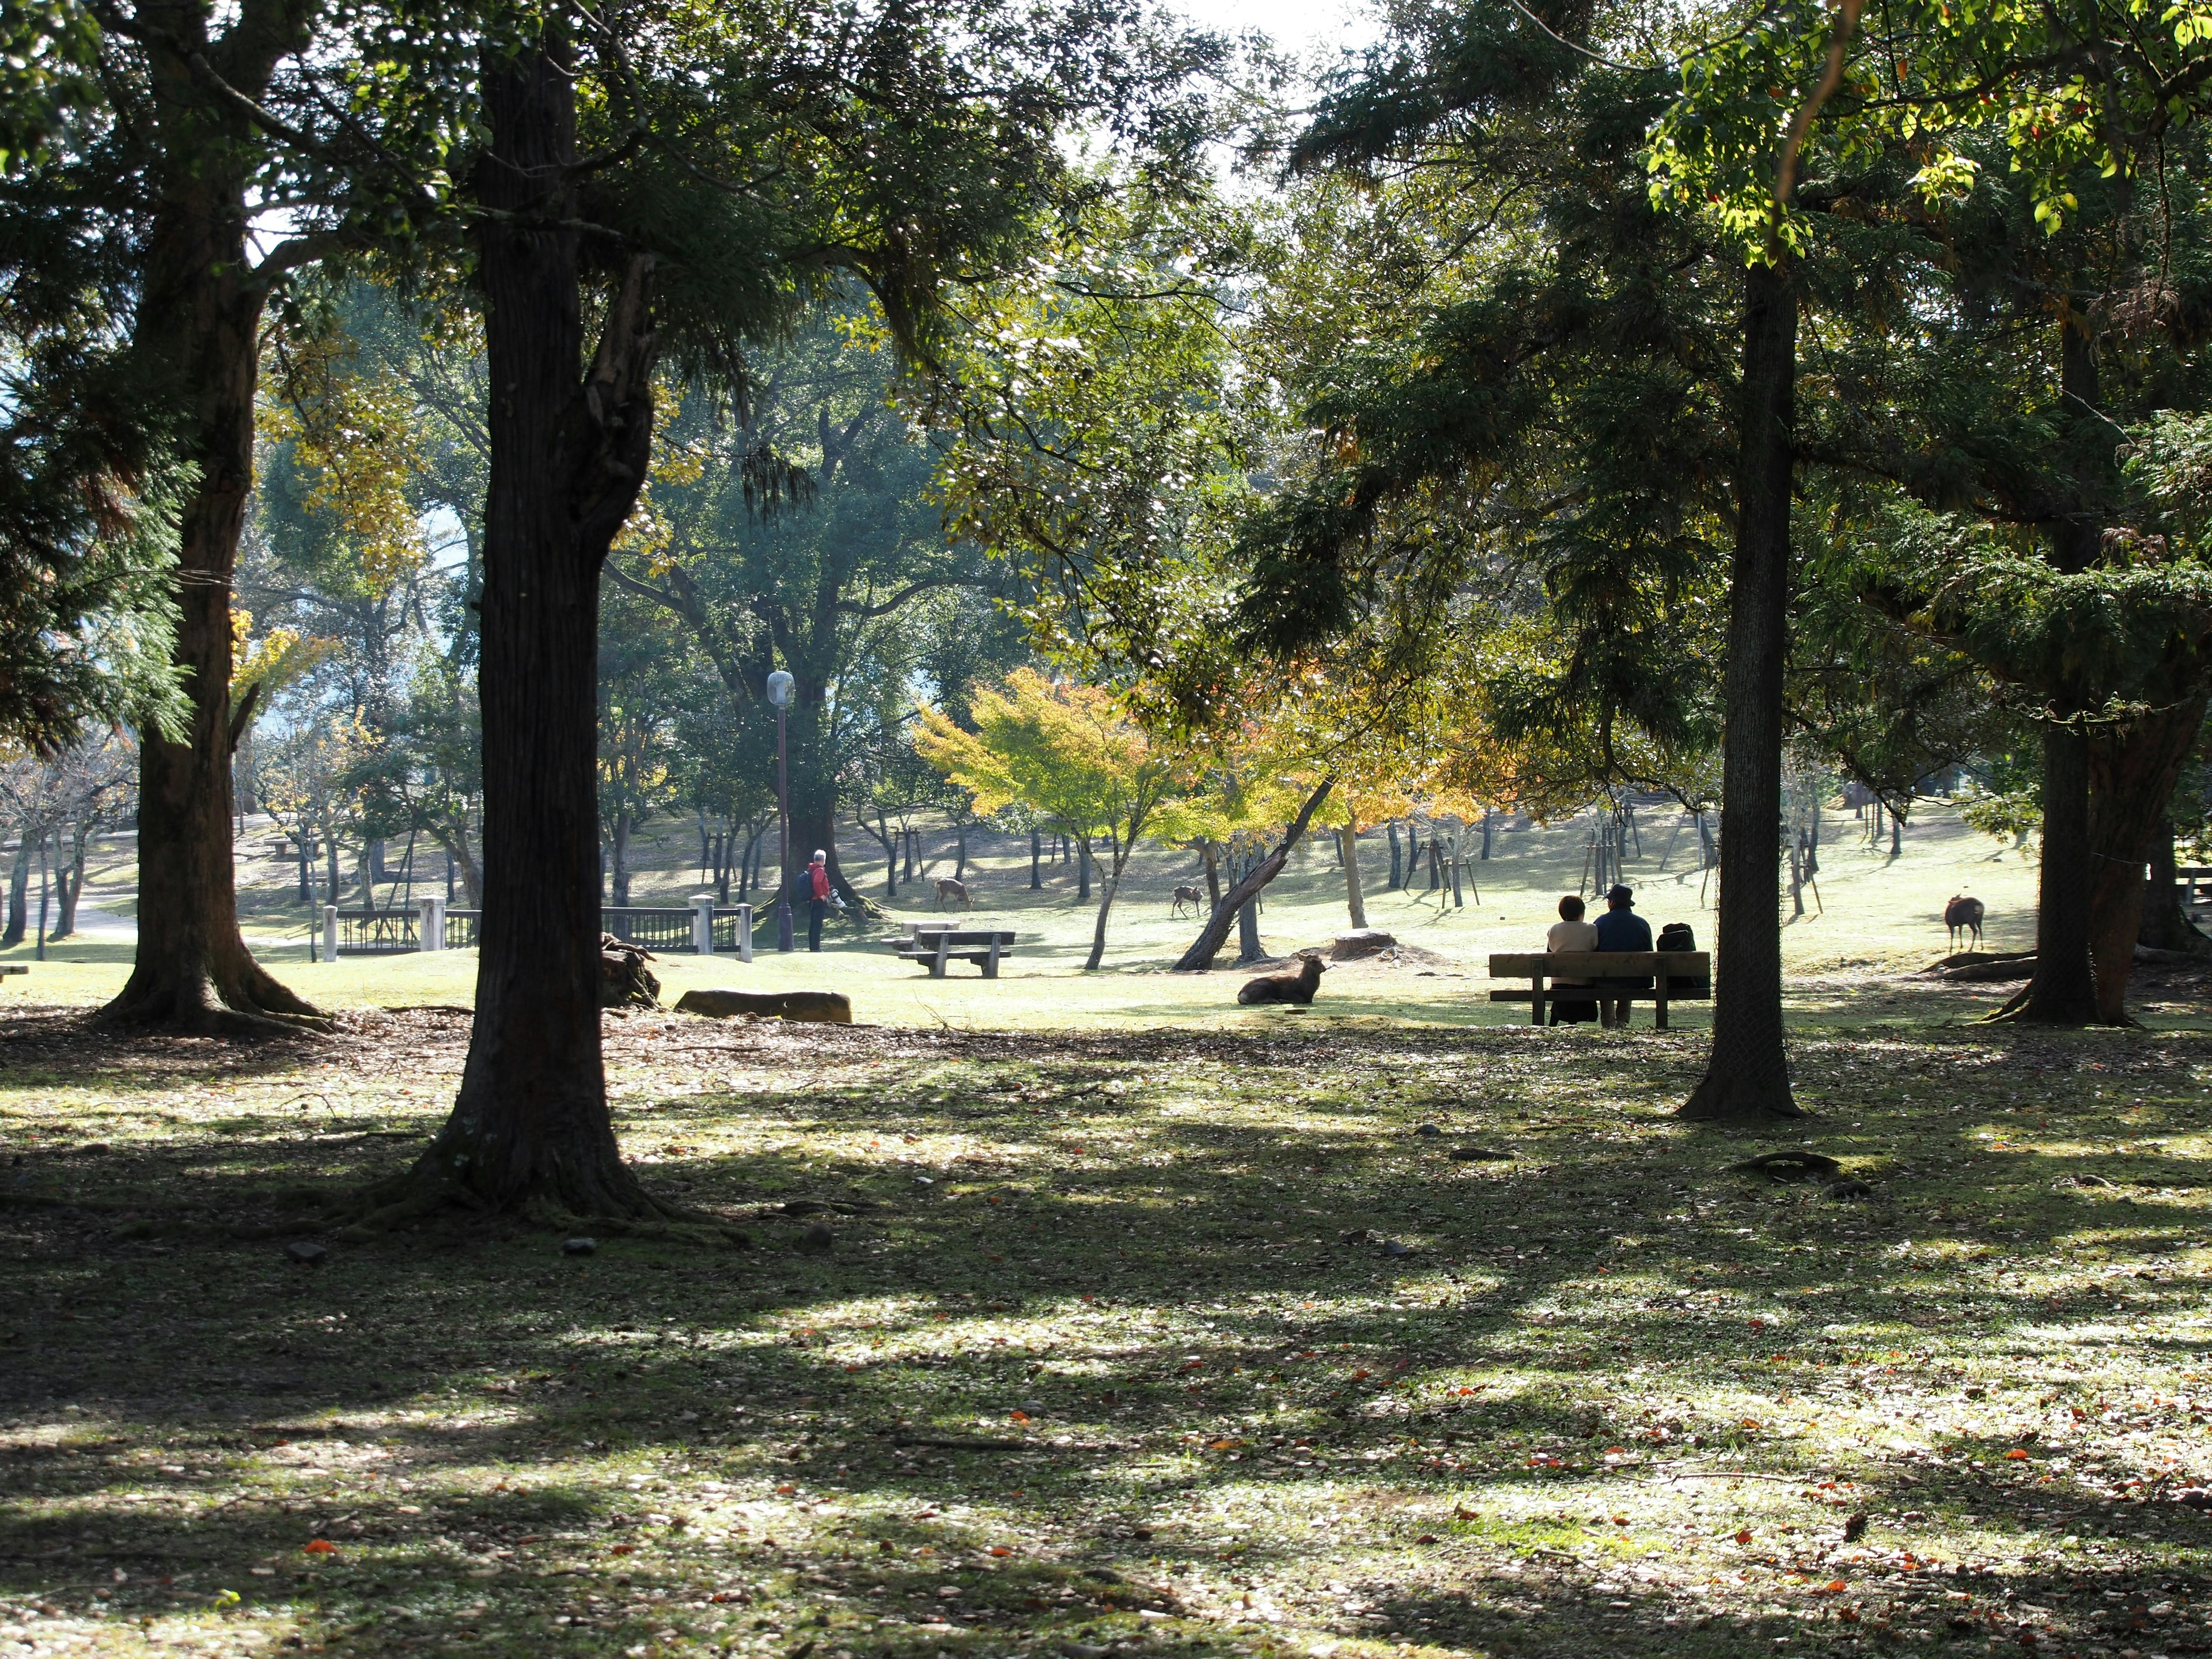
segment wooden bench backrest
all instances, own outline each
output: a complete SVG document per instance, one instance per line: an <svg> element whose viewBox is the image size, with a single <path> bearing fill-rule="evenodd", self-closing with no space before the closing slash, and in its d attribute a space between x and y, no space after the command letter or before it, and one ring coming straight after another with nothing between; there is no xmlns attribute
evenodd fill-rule
<svg viewBox="0 0 2212 1659"><path fill-rule="evenodd" d="M1664 971L1669 979L1709 977L1711 971L1710 952L1598 952L1494 953L1488 961L1491 977L1524 979L1539 975L1577 978L1645 976Z"/></svg>

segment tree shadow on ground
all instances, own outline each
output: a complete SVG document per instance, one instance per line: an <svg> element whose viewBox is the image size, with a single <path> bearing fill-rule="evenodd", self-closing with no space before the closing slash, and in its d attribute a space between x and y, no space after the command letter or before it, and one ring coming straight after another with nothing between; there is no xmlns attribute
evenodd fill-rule
<svg viewBox="0 0 2212 1659"><path fill-rule="evenodd" d="M2111 1596L2199 1601L2203 1520L2143 1493L2124 1440L2054 1449L2052 1412L2098 1407L2097 1387L2055 1377L2027 1447L1984 1421L2011 1358L2107 1343L2170 1367L2187 1342L2110 1328L2110 1297L2033 1279L2037 1259L2080 1239L2136 1273L2179 1243L2203 1161L2135 1140L2200 1121L2185 1079L2205 1055L2044 1039L1832 1041L1811 1054L1838 1108L1863 1081L1941 1109L1794 1128L1876 1179L1875 1200L1849 1205L1725 1170L1746 1148L1659 1115L1695 1051L1673 1041L1561 1048L1528 1032L1346 1030L1048 1037L629 1023L609 1027L626 1141L654 1181L752 1228L758 1248L733 1255L611 1240L590 1258L504 1228L404 1234L308 1268L218 1226L280 1224L285 1189L370 1180L437 1109L361 1091L307 1133L295 1109L219 1099L144 1111L147 1098L286 1074L273 1049L107 1050L76 1026L0 1051L16 1127L52 1087L119 1096L104 1149L27 1144L8 1168L21 1194L64 1200L0 1211L13 1250L0 1589L76 1618L224 1620L227 1591L311 1644L362 1654L474 1632L490 1649L587 1653L653 1643L888 1650L1010 1633L1257 1647L1284 1629L1505 1652L1772 1651L1774 1637L1838 1648L2045 1598L2048 1640L2092 1646ZM365 1024L337 1048L361 1084L454 1071L465 1022L423 1015ZM1981 1577L1926 1571L1912 1547L1968 1559L1967 1535L2043 1556L2118 1529L2130 1558ZM2079 1094L2124 1076L2166 1121L2096 1161L2113 1188L2059 1186L2114 1109ZM2024 1081L2063 1073L2076 1092L2037 1097L2045 1151L1993 1146L1988 1127ZM797 1254L795 1194L856 1200L828 1257ZM2195 1274L2149 1267L2131 1316L2196 1296ZM1796 1420L1840 1413L1869 1425L1808 1457ZM1841 1500L1876 1516L1866 1540L1840 1541ZM1877 1444L1873 1425L1909 1405L1909 1445ZM1475 1139L1507 1158L1455 1164L1451 1147ZM332 1047L285 1044L295 1066L321 1067ZM165 1237L130 1232L151 1215L189 1223Z"/></svg>

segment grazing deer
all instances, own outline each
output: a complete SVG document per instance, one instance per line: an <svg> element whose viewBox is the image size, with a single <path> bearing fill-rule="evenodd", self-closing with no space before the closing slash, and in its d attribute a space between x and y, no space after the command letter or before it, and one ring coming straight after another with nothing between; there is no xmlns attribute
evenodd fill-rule
<svg viewBox="0 0 2212 1659"><path fill-rule="evenodd" d="M1943 918L1949 931L1951 945L1955 951L1963 936L1971 935L1971 949L1979 950L1985 908L1982 902L1971 896L1954 896L1946 904Z"/></svg>
<svg viewBox="0 0 2212 1659"><path fill-rule="evenodd" d="M1237 998L1240 1006L1283 1004L1304 1006L1310 1006L1325 966L1317 951L1299 952L1301 965L1297 969L1260 976L1245 982Z"/></svg>
<svg viewBox="0 0 2212 1659"><path fill-rule="evenodd" d="M959 901L964 908L973 909L968 885L963 882L951 878L935 878L938 908L944 909L947 897Z"/></svg>
<svg viewBox="0 0 2212 1659"><path fill-rule="evenodd" d="M1203 893L1198 886L1187 884L1176 886L1174 890L1171 916L1180 916L1183 905L1189 904L1194 915L1204 902Z"/></svg>

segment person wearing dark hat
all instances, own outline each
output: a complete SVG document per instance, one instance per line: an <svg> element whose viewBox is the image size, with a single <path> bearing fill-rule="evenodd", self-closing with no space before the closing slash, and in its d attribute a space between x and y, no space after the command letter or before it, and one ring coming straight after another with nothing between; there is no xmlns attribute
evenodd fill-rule
<svg viewBox="0 0 2212 1659"><path fill-rule="evenodd" d="M1607 911L1595 922L1598 951L1648 952L1654 949L1652 932L1647 921L1632 911L1632 890L1617 884L1607 894ZM1601 1000L1600 1004L1601 1024L1607 1030L1626 1029L1631 1004L1626 1000Z"/></svg>

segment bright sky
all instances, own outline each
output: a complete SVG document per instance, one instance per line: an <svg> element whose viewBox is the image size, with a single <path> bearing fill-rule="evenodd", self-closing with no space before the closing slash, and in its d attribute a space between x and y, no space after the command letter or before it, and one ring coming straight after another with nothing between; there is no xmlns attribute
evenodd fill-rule
<svg viewBox="0 0 2212 1659"><path fill-rule="evenodd" d="M1202 26L1228 33L1260 29L1295 58L1310 60L1317 55L1333 56L1346 49L1358 50L1372 43L1381 33L1379 17L1374 8L1358 0L1166 0L1169 5Z"/></svg>

